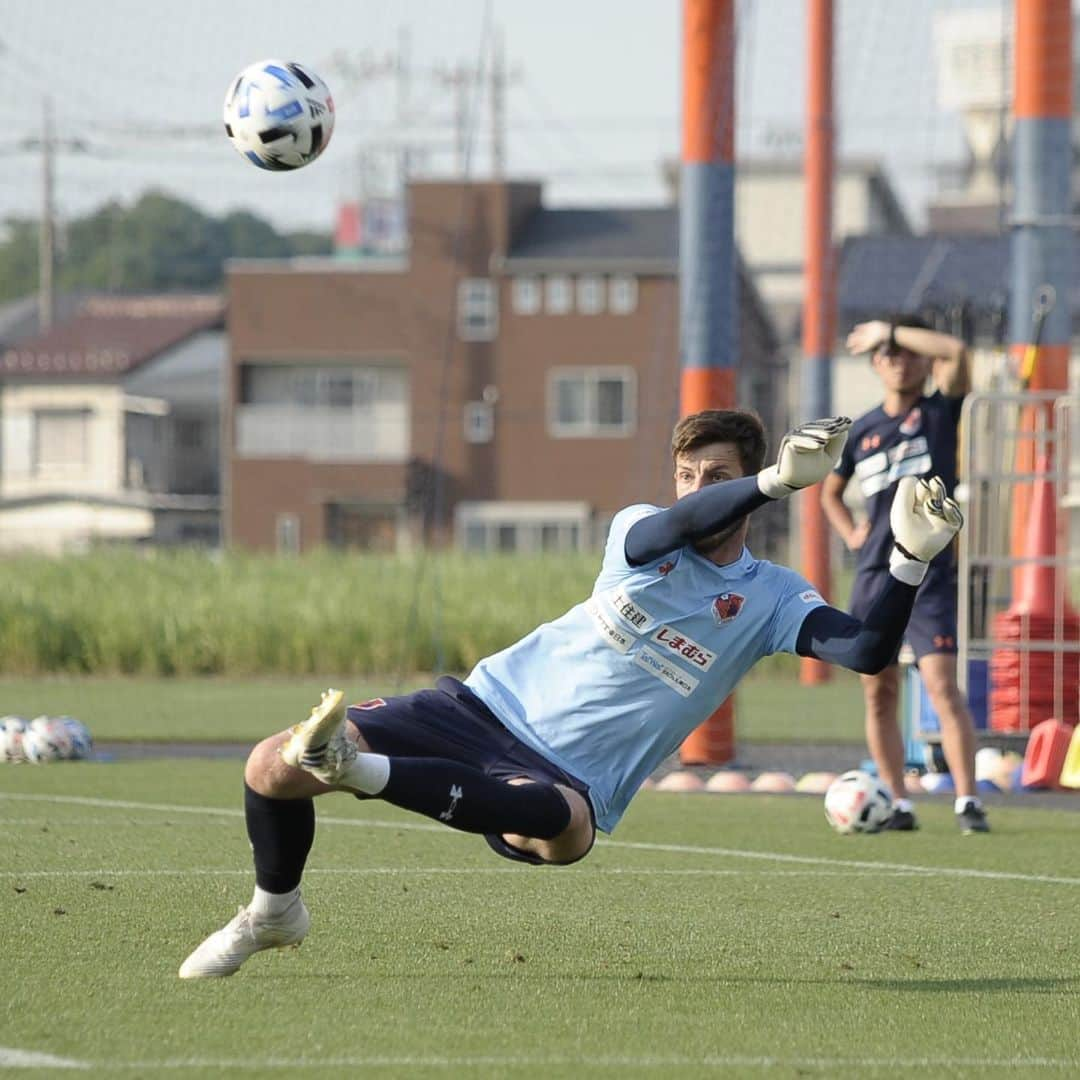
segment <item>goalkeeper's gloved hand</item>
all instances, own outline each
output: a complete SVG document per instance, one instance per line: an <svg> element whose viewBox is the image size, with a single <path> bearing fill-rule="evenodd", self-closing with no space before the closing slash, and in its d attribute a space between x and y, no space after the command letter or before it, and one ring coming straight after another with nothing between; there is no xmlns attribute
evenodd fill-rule
<svg viewBox="0 0 1080 1080"><path fill-rule="evenodd" d="M895 543L890 558L890 570L895 578L915 586L922 582L930 561L948 546L963 525L963 516L956 502L947 496L944 482L937 476L925 480L909 476L900 480L890 513L890 524Z"/></svg>
<svg viewBox="0 0 1080 1080"><path fill-rule="evenodd" d="M837 463L853 420L846 417L835 417L807 422L787 433L781 441L776 464L761 470L757 475L758 487L769 498L778 499L823 480Z"/></svg>

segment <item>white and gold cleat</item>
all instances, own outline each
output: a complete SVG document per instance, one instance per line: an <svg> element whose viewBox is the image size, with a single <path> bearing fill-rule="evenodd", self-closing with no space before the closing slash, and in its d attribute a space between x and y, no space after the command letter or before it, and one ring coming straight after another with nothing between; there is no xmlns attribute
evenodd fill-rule
<svg viewBox="0 0 1080 1080"><path fill-rule="evenodd" d="M309 718L290 728L290 738L280 747L279 754L288 765L303 769L328 784L334 784L356 756L356 746L345 734L345 709L343 691L328 688L322 694L320 703L312 709Z"/></svg>

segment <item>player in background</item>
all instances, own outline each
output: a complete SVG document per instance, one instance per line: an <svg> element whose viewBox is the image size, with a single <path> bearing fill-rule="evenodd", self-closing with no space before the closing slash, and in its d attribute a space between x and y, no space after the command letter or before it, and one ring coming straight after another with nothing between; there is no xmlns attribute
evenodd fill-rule
<svg viewBox="0 0 1080 1080"><path fill-rule="evenodd" d="M890 511L902 477L940 475L950 496L956 485L958 424L963 400L970 388L969 357L961 339L931 329L916 315L902 315L855 325L846 341L851 354L867 353L884 390L883 403L856 419L839 463L823 484L822 501L827 518L857 558L850 608L857 617L868 612L887 570L893 541L889 526ZM915 654L919 674L940 721L943 751L955 785L957 823L965 834L988 831L987 815L976 795L974 768L975 738L972 719L957 680L957 585L955 553L949 545L932 562L915 603L906 636ZM899 672L895 656L883 672L862 674L867 745L881 777L897 796L888 828L906 831L919 827L904 787L904 744L898 720ZM858 524L841 497L854 476L866 504L867 518ZM927 394L927 378L933 378L934 389Z"/></svg>
<svg viewBox="0 0 1080 1080"><path fill-rule="evenodd" d="M497 853L518 862L567 865L587 855L598 829L612 831L641 784L717 706L758 659L775 652L800 653L869 673L881 669L895 654L928 562L954 537L963 520L939 481L907 481L893 507L896 544L877 596L861 620L827 605L807 581L790 569L754 558L744 545L751 511L822 480L837 462L851 421L841 417L808 423L783 437L776 464L763 469L766 439L759 418L746 412L707 410L677 424L671 444L677 500L670 508L635 504L614 517L592 596L497 654L480 661L465 681L443 677L432 690L344 707L341 691L327 691L308 719L254 747L245 768L245 815L254 856L256 885L252 902L183 961L179 975L190 978L231 975L256 951L300 942L310 926L299 884L316 829L313 797L336 791L380 799L484 838Z"/></svg>

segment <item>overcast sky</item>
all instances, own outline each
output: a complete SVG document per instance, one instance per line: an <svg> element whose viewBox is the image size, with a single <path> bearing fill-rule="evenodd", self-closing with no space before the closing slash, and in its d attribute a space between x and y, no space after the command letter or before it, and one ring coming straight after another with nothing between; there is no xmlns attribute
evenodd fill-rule
<svg viewBox="0 0 1080 1080"><path fill-rule="evenodd" d="M43 95L52 96L61 151L57 159L56 200L62 218L79 215L111 199L129 201L148 187L166 188L214 213L243 206L284 227L330 227L337 202L355 195L364 176L372 191L386 180L388 156L374 152L402 128L390 64L395 53L408 62L407 128L433 168L448 176L454 167L454 94L444 76L484 59L496 28L503 37L510 76L506 94L507 168L511 176L543 179L549 205L654 204L665 199L659 164L680 154L680 0L311 0L302 5L282 0L0 0L0 64L5 75L7 134L0 156L0 215L38 216L40 201L40 156L29 144L40 135ZM975 6L1001 11L1003 0L836 0L841 152L883 158L913 218L920 220L934 164L963 156L959 120L938 106L932 26L936 11ZM327 152L314 165L289 175L261 173L232 151L221 128L221 103L230 78L247 63L269 56L300 60L323 74L339 106L336 131ZM738 0L738 154L797 154L802 123L804 0ZM474 109L472 175L487 176L490 168L490 123L485 106Z"/></svg>

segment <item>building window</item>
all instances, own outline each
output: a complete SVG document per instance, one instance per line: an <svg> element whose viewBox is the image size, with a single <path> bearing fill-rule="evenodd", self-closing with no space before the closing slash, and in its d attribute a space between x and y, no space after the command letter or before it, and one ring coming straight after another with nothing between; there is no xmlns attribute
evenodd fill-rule
<svg viewBox="0 0 1080 1080"><path fill-rule="evenodd" d="M410 441L409 392L407 371L392 365L261 363L242 366L241 401L236 413L236 454L250 458L298 457L314 461L404 461L408 458Z"/></svg>
<svg viewBox="0 0 1080 1080"><path fill-rule="evenodd" d="M462 279L458 286L458 333L461 340L474 342L494 340L497 335L498 325L498 309L496 284L492 280L481 278Z"/></svg>
<svg viewBox="0 0 1080 1080"><path fill-rule="evenodd" d="M280 513L276 515L275 524L276 549L279 554L288 555L295 555L300 553L300 525L298 515L290 513Z"/></svg>
<svg viewBox="0 0 1080 1080"><path fill-rule="evenodd" d="M591 367L587 368L556 368L549 373L548 403L549 433L556 438L579 437L622 437L632 435L636 426L635 377L633 369L620 367Z"/></svg>
<svg viewBox="0 0 1080 1080"><path fill-rule="evenodd" d="M637 309L638 293L638 283L635 277L628 275L618 275L611 278L609 284L609 309L614 314L624 315L633 313Z"/></svg>
<svg viewBox="0 0 1080 1080"><path fill-rule="evenodd" d="M85 409L35 410L34 420L33 463L35 472L84 470L89 463L89 427L90 411Z"/></svg>
<svg viewBox="0 0 1080 1080"><path fill-rule="evenodd" d="M480 444L487 443L492 440L494 431L494 418L492 405L483 401L466 402L464 409L464 437L467 443Z"/></svg>
<svg viewBox="0 0 1080 1080"><path fill-rule="evenodd" d="M580 502L462 502L455 510L455 527L457 542L464 550L476 552L562 552L582 550L591 535L590 525L591 513L588 504Z"/></svg>
<svg viewBox="0 0 1080 1080"><path fill-rule="evenodd" d="M576 291L577 295L577 309L579 313L586 315L601 314L605 308L605 285L603 277L595 275L583 275L577 279Z"/></svg>
<svg viewBox="0 0 1080 1080"><path fill-rule="evenodd" d="M573 305L573 288L571 279L567 276L557 275L545 278L545 309L548 314L557 315L563 315L571 312Z"/></svg>
<svg viewBox="0 0 1080 1080"><path fill-rule="evenodd" d="M521 276L513 278L512 293L512 305L514 313L520 315L535 315L540 313L542 306L542 293L541 284L538 278Z"/></svg>

